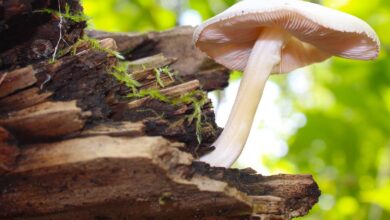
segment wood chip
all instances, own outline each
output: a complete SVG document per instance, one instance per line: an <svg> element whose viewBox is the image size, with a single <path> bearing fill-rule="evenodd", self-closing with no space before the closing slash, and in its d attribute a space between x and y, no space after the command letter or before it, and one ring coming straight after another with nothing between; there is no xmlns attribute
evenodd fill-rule
<svg viewBox="0 0 390 220"><path fill-rule="evenodd" d="M33 88L22 91L10 96L0 99L0 112L6 112L22 110L23 109L43 102L53 94L50 92L42 92L37 88L35 87Z"/></svg>
<svg viewBox="0 0 390 220"><path fill-rule="evenodd" d="M16 137L24 142L36 139L40 139L60 137L80 130L84 127L86 114L76 105L76 101L71 101L69 102L47 102L40 104L18 111L9 113L6 117L0 118L0 125L11 131Z"/></svg>
<svg viewBox="0 0 390 220"><path fill-rule="evenodd" d="M36 83L37 81L36 77L35 76L35 72L32 67L31 65L26 67L14 70L10 72L3 73L3 74L7 74L3 81L0 85L0 98L8 95L13 93L18 90L23 89Z"/></svg>
<svg viewBox="0 0 390 220"><path fill-rule="evenodd" d="M96 126L86 130L84 130L77 136L84 137L94 136L105 135L115 137L125 136L127 137L131 137L142 136L144 133L144 124L140 122L137 123L133 122L115 122L111 123L108 123L100 124Z"/></svg>
<svg viewBox="0 0 390 220"><path fill-rule="evenodd" d="M198 89L200 85L198 80L194 80L192 81L191 81L174 86L160 90L161 94L172 97L178 96L194 90ZM151 99L151 98L146 97L144 98L138 99L127 104L129 109L135 108L140 106L145 102Z"/></svg>

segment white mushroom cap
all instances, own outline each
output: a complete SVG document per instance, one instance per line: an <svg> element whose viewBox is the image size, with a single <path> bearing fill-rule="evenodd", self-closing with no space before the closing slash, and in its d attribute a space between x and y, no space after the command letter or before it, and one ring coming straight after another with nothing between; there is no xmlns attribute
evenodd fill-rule
<svg viewBox="0 0 390 220"><path fill-rule="evenodd" d="M284 47L281 52L281 62L275 66L272 72L277 73L288 72L300 67L325 60L333 55L351 59L368 60L376 58L379 52L380 42L374 30L364 21L351 15L316 4L299 0L244 0L218 15L208 20L196 29L194 35L194 44L219 63L231 69L244 70L254 44L263 30L270 27L278 27L285 35Z"/></svg>

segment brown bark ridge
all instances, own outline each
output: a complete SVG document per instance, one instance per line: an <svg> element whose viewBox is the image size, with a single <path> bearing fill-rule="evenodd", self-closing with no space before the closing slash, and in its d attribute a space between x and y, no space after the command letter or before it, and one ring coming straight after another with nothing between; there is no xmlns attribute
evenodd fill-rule
<svg viewBox="0 0 390 220"><path fill-rule="evenodd" d="M0 6L5 13L0 14L0 37L7 45L1 44L0 52L0 219L119 219L286 219L306 215L317 201L320 193L317 185L310 175L288 175L262 176L249 169L245 170L214 168L193 159L212 150L211 144L221 131L215 123L212 104L204 92L222 88L227 85L228 70L211 61L190 44L194 28L180 27L167 31L142 34L117 34L89 31L90 36L97 38L99 42L86 38L80 39L85 23L72 20L64 25L61 33L66 40L59 44L56 59L52 60L53 50L35 50L36 56L27 57L21 51L28 51L38 39L53 43L58 39L58 28L47 29L51 25L58 25L61 14L51 11L58 7L56 1L12 0L0 2ZM34 35L25 35L28 39L10 39L11 34L16 34L26 16L34 21L29 28L34 29ZM81 9L77 1L60 1L60 7L71 10L68 15L76 16ZM115 50L121 51L126 60L118 60ZM49 9L49 14L35 14ZM52 31L45 36L45 31Z"/></svg>

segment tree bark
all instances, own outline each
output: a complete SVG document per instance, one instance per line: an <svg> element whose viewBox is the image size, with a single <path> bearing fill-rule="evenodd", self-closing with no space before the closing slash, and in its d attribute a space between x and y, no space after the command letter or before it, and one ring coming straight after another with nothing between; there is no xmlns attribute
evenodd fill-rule
<svg viewBox="0 0 390 220"><path fill-rule="evenodd" d="M315 181L308 175L281 175L265 177L249 169L241 170L210 167L206 164L194 161L196 157L214 149L211 145L222 130L216 126L211 100L207 100L205 91L221 89L227 85L229 71L206 57L191 45L193 27L180 27L167 31L142 34L115 34L88 30L88 35L100 40L100 47L89 40L80 41L85 24L63 16L61 32L64 41L59 38L59 25L62 14L43 14L37 11L46 9L57 10L57 1L20 0L0 1L4 13L0 15L0 122L0 219L257 219L289 219L306 214L317 201L320 193ZM133 88L122 83L112 73L122 62L128 62L124 73L140 83L136 91L158 91L157 95L136 96ZM68 3L72 15L76 15L82 9L76 0L60 0L61 12ZM26 18L32 19L27 30L35 33L14 38ZM113 50L119 50L126 60L118 60ZM175 77L157 72L163 70L175 72ZM191 94L189 101L171 101L181 99ZM36 42L47 42L43 46ZM52 60L54 51L58 53Z"/></svg>
<svg viewBox="0 0 390 220"><path fill-rule="evenodd" d="M250 170L228 170L221 168L211 168L207 165L199 162L194 163L191 155L180 151L184 144L174 143L160 137L122 137L109 137L107 133L103 136L99 135L46 144L30 145L23 149L17 166L13 171L2 177L0 188L0 219L170 219L245 219L250 216L261 216L261 219L288 219L306 214L316 201L319 194L317 186L310 175L302 176L279 175L269 177L261 176Z"/></svg>

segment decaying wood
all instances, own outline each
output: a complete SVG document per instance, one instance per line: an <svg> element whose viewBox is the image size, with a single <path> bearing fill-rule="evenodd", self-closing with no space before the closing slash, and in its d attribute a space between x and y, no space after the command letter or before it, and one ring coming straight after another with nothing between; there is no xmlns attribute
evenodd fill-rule
<svg viewBox="0 0 390 220"><path fill-rule="evenodd" d="M50 139L67 135L80 130L85 126L85 119L89 114L88 112L84 112L76 106L75 100L70 102L47 102L40 104L15 112L8 113L6 117L0 118L0 125L12 132L12 134L22 142L31 140L36 141L41 141L46 139Z"/></svg>
<svg viewBox="0 0 390 220"><path fill-rule="evenodd" d="M161 94L172 97L176 97L189 92L199 89L199 81L196 80L184 83L164 89L160 89ZM133 108L141 107L147 102L154 99L153 98L147 97L146 97L129 102L126 107L130 110L135 109Z"/></svg>
<svg viewBox="0 0 390 220"><path fill-rule="evenodd" d="M214 171L204 172L204 164L192 164L192 156L179 150L183 145L157 137L117 138L105 136L97 136L52 143L27 146L22 152L16 169L2 177L0 185L0 218L5 219L214 219L234 219L247 215L278 216L280 220L305 214L312 204L303 202L298 210L290 200L307 197L309 193L318 194L318 190L313 180L308 176L298 177L282 176L266 177L248 173L249 177L239 187L241 191L249 191L244 193L237 190L237 183L221 181L221 177L211 175ZM220 169L218 173L225 177L234 176L230 171ZM303 189L292 193L294 185ZM260 190L252 193L254 187Z"/></svg>
<svg viewBox="0 0 390 220"><path fill-rule="evenodd" d="M77 100L78 107L85 112L91 112L91 116L85 117L87 129L98 121L144 121L146 126L146 133L152 135L161 135L183 141L188 144L188 151L200 156L210 150L209 146L215 139L219 131L214 121L214 116L209 103L203 106L203 125L201 134L204 141L202 145L198 146L196 133L195 122L189 123L186 119L193 111L192 107L188 105L175 106L156 100L146 98L133 101L123 99L124 96L131 92L128 88L120 84L108 71L115 63L115 58L103 52L83 47L85 51L79 51L76 55L63 57L54 63L42 62L29 67L29 72L34 80L29 80L24 84L24 78L16 78L12 85L22 84L24 87L17 87L19 92L0 99L0 103L5 103L3 111L8 113L21 110L20 106L29 107L31 102L35 104L41 103L49 100L54 101L64 101ZM167 58L161 55L130 62L129 74L140 80L144 89L156 88L157 84L154 69L165 67L177 60L176 63L181 61L175 58ZM161 93L172 97L190 92L200 88L199 82L195 80L188 82L178 80L169 82L163 80L166 87L161 89ZM7 115L2 121L10 131L15 132L15 136L22 137L25 144L31 141L35 142L35 138L30 137L30 132L27 137L24 133L33 129L25 129L19 128L18 120L14 120ZM54 135L45 135L43 130L37 137L46 139L60 137L68 134ZM25 96L32 91L39 92L29 97ZM74 129L84 127L77 124ZM18 100L26 100L26 104ZM17 68L14 72L21 72ZM33 132L34 137L38 132ZM67 121L73 120L63 118Z"/></svg>
<svg viewBox="0 0 390 220"><path fill-rule="evenodd" d="M23 90L22 92L0 99L0 112L8 113L8 112L21 110L28 107L41 103L48 99L52 94L51 92L41 92L38 88L34 87L34 88Z"/></svg>
<svg viewBox="0 0 390 220"><path fill-rule="evenodd" d="M83 137L98 136L103 135L115 137L120 136L132 137L139 136L144 136L145 134L144 130L145 128L144 124L139 122L138 123L128 122L110 122L108 123L100 124L95 126L88 129L83 130L80 134L77 134L78 137Z"/></svg>
<svg viewBox="0 0 390 220"><path fill-rule="evenodd" d="M60 2L61 11L64 13L67 4L71 9L72 13L80 12L82 9L78 1L70 0L49 1L33 0L7 0L1 1L0 28L0 70L7 68L14 68L20 65L25 65L48 58L52 55L59 40L59 26L60 20L59 16L45 12L38 12L45 9L58 10L58 6L57 2ZM82 36L83 30L86 24L85 21L77 22L64 18L61 24L62 39L58 45L58 50L74 43Z"/></svg>
<svg viewBox="0 0 390 220"><path fill-rule="evenodd" d="M251 169L246 169L242 170L236 169L227 169L215 167L211 167L205 163L195 162L193 165L194 172L199 173L210 178L223 181L250 195L258 196L269 195L278 198L283 198L284 205L288 207L291 217L296 217L305 215L318 200L320 193L317 185L313 180L312 175L283 175L283 174L271 176L264 176L260 175L255 171Z"/></svg>
<svg viewBox="0 0 390 220"><path fill-rule="evenodd" d="M100 47L88 40L73 44L81 37L85 23L64 19L61 27L63 39L59 39L59 24L61 19L59 14L36 12L43 9L57 10L57 1L24 0L0 1L0 32L0 219L41 219L78 219L83 220L118 219L277 219L286 220L306 214L318 200L319 192L318 187L310 175L292 175L262 176L249 169L244 170L215 168L200 162L194 162L194 158L213 149L212 145L221 130L217 127L211 101L207 99L204 90L209 91L222 88L228 84L228 70L209 59L191 44L193 27L180 27L167 31L142 34L117 34L91 31L87 34L100 40ZM127 62L129 67L119 70L140 83L136 88L120 82L114 75L120 63ZM60 0L61 10L68 4L73 15L81 10L78 0ZM159 96L140 97L139 91L158 92ZM172 102L191 94L191 102ZM121 62L113 51L118 49L126 59ZM22 36L19 31L23 25L29 25ZM57 41L58 45L56 59L52 59Z"/></svg>
<svg viewBox="0 0 390 220"><path fill-rule="evenodd" d="M5 128L1 127L0 128L0 176L4 173L9 171L13 169L16 162L16 159L19 154L20 150L16 146L15 139L11 135ZM0 179L1 181L1 176Z"/></svg>
<svg viewBox="0 0 390 220"><path fill-rule="evenodd" d="M194 27L179 27L177 28L163 32L152 32L144 34L112 33L93 31L87 31L88 35L99 39L112 38L117 42L118 48L125 56L128 60L136 60L158 54L164 54L165 57L174 58L180 58L179 60L171 65L171 68L177 71L180 76L183 80L188 81L196 79L200 81L202 89L209 91L212 90L224 88L227 84L229 71L225 68L206 57L206 55L201 52L191 44Z"/></svg>
<svg viewBox="0 0 390 220"><path fill-rule="evenodd" d="M157 89L161 86L156 82L155 71L158 71L158 68L168 66L172 64L177 61L177 59L164 57L162 54L158 54L148 57L139 59L134 61L130 63L129 67L129 71L134 79L138 81L142 84L141 89ZM160 76L161 80L165 86L169 86L175 84L175 80L173 80L168 76L164 75Z"/></svg>
<svg viewBox="0 0 390 220"><path fill-rule="evenodd" d="M133 121L143 121L146 127L145 129L147 134L155 136L161 135L165 137L187 143L187 151L192 153L198 156L202 155L211 150L210 146L215 140L220 131L220 130L216 125L214 119L215 116L212 110L212 105L210 100L207 101L203 107L202 116L202 125L201 136L203 140L201 146L197 141L195 121L190 122L187 117L183 117L183 115L190 115L194 108L189 104L178 105L174 106L168 103L165 103L155 99L147 98L142 98L126 103L116 105L113 111L112 119L119 120L127 119ZM171 97L175 97L199 89L199 81L195 80L184 83L164 89L161 89L161 93Z"/></svg>
<svg viewBox="0 0 390 220"><path fill-rule="evenodd" d="M2 82L0 85L0 98L8 95L13 93L18 90L23 89L36 83L37 81L36 76L35 78L35 73L31 66L28 66L23 68L14 70L14 71L2 73Z"/></svg>
<svg viewBox="0 0 390 220"><path fill-rule="evenodd" d="M178 138L188 144L188 151L200 155L211 149L206 144L211 144L215 139L219 131L214 121L214 116L210 104L204 105L203 130L201 134L205 143L199 147L195 130L195 122L189 124L185 117L192 114L193 108L187 105L175 106L156 100L145 98L133 101L122 98L131 91L127 87L120 85L114 77L106 71L115 64L114 59L105 53L87 48L84 52L79 52L75 55L62 57L55 63L39 63L33 67L35 82L34 86L31 90L40 92L36 99L32 96L26 99L29 90L23 90L18 93L0 100L8 104L5 108L7 112L19 110L23 102L11 102L15 100L32 99L38 103L43 102L47 99L58 101L78 100L78 105L83 111L91 112L91 116L86 118L87 122L86 128L98 121L117 120L144 121L147 127L146 132L153 135L163 135L170 138ZM157 85L154 69L164 67L173 60L166 62L167 58L159 54L148 60L144 58L141 62L134 61L130 65L129 73L139 78L141 83L148 89L155 88L149 85ZM189 82L174 81L170 83L165 83L166 88L160 88L162 94L173 97L199 89L200 85L197 79ZM162 126L156 130L156 124L168 124L176 126ZM8 129L15 131L11 124L7 123ZM138 66L146 66L145 70L140 70ZM25 141L34 140L24 137Z"/></svg>

